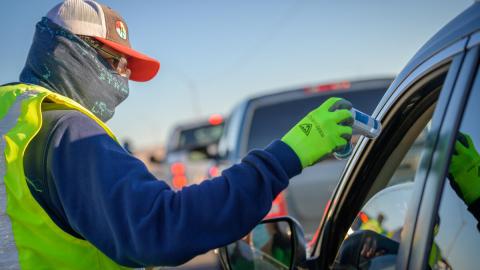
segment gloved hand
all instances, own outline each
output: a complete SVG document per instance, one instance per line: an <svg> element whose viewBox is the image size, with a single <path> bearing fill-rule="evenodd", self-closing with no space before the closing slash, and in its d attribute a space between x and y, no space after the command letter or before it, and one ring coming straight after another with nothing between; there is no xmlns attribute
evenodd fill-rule
<svg viewBox="0 0 480 270"><path fill-rule="evenodd" d="M351 139L353 119L350 110L352 107L351 103L341 98L330 98L317 108L312 111L290 130L281 140L290 146L300 159L303 168L308 167L333 152L343 149Z"/></svg>
<svg viewBox="0 0 480 270"><path fill-rule="evenodd" d="M466 134L459 133L459 134L455 143L455 148L451 160L449 171L451 183L457 193L464 201L468 206L480 197L480 156L474 146L472 139Z"/></svg>

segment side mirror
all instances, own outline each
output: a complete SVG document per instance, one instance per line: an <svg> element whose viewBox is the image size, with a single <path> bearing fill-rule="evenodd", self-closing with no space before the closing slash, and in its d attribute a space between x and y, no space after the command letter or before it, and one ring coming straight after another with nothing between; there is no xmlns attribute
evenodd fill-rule
<svg viewBox="0 0 480 270"><path fill-rule="evenodd" d="M220 249L220 256L224 269L231 270L258 269L296 269L299 267L306 267L306 246L302 228L297 221L290 217L281 217L263 221L258 225L245 237L227 246Z"/></svg>

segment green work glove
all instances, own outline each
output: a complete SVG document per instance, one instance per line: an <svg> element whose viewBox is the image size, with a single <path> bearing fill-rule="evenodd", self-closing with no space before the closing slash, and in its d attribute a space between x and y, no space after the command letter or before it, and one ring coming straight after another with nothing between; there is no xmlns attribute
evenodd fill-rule
<svg viewBox="0 0 480 270"><path fill-rule="evenodd" d="M466 134L459 133L459 135L455 143L455 149L451 159L450 167L449 168L450 178L453 182L452 185L457 193L464 201L468 206L480 197L480 156L474 146L472 139Z"/></svg>
<svg viewBox="0 0 480 270"><path fill-rule="evenodd" d="M317 108L312 111L288 132L281 140L290 146L300 159L303 168L310 166L333 152L341 150L348 144L351 138L353 119L350 110L352 106L349 101L339 98L330 98Z"/></svg>

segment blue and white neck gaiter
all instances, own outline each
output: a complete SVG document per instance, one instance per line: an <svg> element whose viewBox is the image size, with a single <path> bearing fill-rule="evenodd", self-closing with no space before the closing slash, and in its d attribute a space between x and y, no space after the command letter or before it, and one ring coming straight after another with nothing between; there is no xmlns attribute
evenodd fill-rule
<svg viewBox="0 0 480 270"><path fill-rule="evenodd" d="M91 47L77 36L44 17L36 26L36 30L25 66L20 76L20 82L39 85L72 99L84 106L104 122L110 119L114 114L115 108L129 95L128 79L120 75Z"/></svg>

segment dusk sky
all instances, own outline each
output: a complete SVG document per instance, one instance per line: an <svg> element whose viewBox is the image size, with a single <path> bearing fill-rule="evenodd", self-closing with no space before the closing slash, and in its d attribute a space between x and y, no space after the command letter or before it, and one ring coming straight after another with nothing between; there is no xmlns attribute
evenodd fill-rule
<svg viewBox="0 0 480 270"><path fill-rule="evenodd" d="M130 83L130 97L118 107L114 118L108 123L121 140L132 139L134 147L144 147L163 143L174 123L196 120L216 112L226 116L236 103L249 96L324 82L349 79L366 78L397 74L421 46L437 31L474 1L468 0L391 1L373 0L315 1L311 0L217 1L212 0L166 1L102 1L119 12L124 18L129 26L131 42L134 48L161 61L161 71L150 83ZM45 0L40 1L6 0L0 12L1 59L0 70L1 84L16 81L23 66L31 43L35 24L59 1Z"/></svg>

